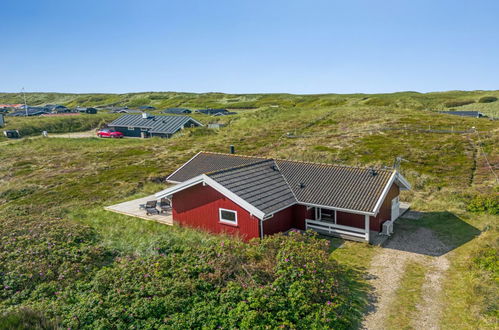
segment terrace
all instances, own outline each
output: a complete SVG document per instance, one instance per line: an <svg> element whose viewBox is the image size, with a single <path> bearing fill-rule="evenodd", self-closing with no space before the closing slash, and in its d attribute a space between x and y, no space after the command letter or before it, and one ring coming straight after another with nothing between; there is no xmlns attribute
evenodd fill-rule
<svg viewBox="0 0 499 330"><path fill-rule="evenodd" d="M144 197L128 201L105 207L105 211L106 210L113 212L127 215L147 220L155 221L161 223L168 225L173 225L172 215L171 210L164 212L160 212L157 214L147 214L146 210L142 206L146 204L149 201L158 200L154 195ZM160 209L158 206L158 212Z"/></svg>

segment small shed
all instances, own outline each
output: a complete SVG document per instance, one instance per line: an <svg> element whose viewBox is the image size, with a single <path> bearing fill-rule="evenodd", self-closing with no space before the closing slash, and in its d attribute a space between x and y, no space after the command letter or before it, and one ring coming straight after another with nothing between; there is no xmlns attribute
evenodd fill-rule
<svg viewBox="0 0 499 330"><path fill-rule="evenodd" d="M4 136L8 138L20 138L20 134L18 130L4 130Z"/></svg>
<svg viewBox="0 0 499 330"><path fill-rule="evenodd" d="M208 126L208 128L213 129L219 129L226 126L226 124L220 123L209 123Z"/></svg>

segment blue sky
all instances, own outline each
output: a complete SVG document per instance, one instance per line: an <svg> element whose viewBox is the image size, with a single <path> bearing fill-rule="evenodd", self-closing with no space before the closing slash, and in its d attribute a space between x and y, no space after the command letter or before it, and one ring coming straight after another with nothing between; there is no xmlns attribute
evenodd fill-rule
<svg viewBox="0 0 499 330"><path fill-rule="evenodd" d="M312 93L390 92L412 90L423 92L449 90L499 89L499 1L396 0L286 1L235 0L227 1L92 0L0 0L1 22L0 29L0 92L19 92L23 86L27 91L84 92L116 92L169 91L251 93L265 92Z"/></svg>

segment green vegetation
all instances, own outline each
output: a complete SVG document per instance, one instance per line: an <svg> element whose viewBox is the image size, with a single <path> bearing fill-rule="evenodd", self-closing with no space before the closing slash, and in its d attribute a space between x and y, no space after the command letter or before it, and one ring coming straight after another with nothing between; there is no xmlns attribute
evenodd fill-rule
<svg viewBox="0 0 499 330"><path fill-rule="evenodd" d="M474 103L476 102L473 100L463 100L461 101L449 101L445 103L445 106L449 108L456 107L457 107Z"/></svg>
<svg viewBox="0 0 499 330"><path fill-rule="evenodd" d="M493 96L483 96L485 97L481 97L478 102L481 103L489 103L494 102L498 100L498 98Z"/></svg>
<svg viewBox="0 0 499 330"><path fill-rule="evenodd" d="M387 316L387 329L411 329L415 326L410 321L416 316L417 304L421 300L422 288L425 278L425 274L427 270L425 266L417 262L411 262L405 266L405 274L400 280L401 286L396 290L394 302L390 307Z"/></svg>
<svg viewBox="0 0 499 330"><path fill-rule="evenodd" d="M391 166L396 156L402 156L401 170L415 189L404 194L403 199L411 202L414 209L426 212L423 219L406 224L410 228L426 227L434 230L444 243L452 247L448 255L451 265L445 277L442 328L490 328L497 320L497 209L497 183L477 146L486 151L491 164L498 164L497 123L491 120L451 116L437 113L448 101L477 100L485 96L499 95L499 91L421 93L412 92L372 95L245 95L170 93L147 93L112 95L28 94L30 104L59 103L68 105L145 104L156 106L219 107L228 105L258 108L239 110L237 115L220 118L228 126L219 130L187 129L170 139L127 139L119 140L88 138L32 138L0 142L0 308L0 325L29 325L28 321L74 328L101 328L135 326L140 327L261 327L264 323L274 327L353 328L368 304L367 268L380 248L333 239L328 247L326 241L306 235L279 236L246 244L235 239L184 228L166 226L104 211L103 206L153 193L163 188L162 179L199 150L226 152L231 144L242 154L367 166ZM91 129L115 117L101 114L64 118L17 118L8 123L8 128L18 128L27 135L38 135L43 130L60 132ZM417 267L406 269L406 281L400 292L404 299L399 311L408 319L412 318L411 306L417 303L420 273ZM16 95L0 93L0 103L19 102ZM445 130L464 131L476 126L480 137L473 133L449 133ZM499 102L470 104L458 107L493 106ZM214 120L209 116L196 115L202 121ZM307 268L312 259L316 268Z"/></svg>

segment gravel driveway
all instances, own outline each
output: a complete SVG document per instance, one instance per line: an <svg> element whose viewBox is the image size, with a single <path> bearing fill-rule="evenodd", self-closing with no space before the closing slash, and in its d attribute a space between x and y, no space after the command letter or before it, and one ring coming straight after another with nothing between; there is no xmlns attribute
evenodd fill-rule
<svg viewBox="0 0 499 330"><path fill-rule="evenodd" d="M362 325L363 329L386 329L385 322L390 307L394 302L395 295L400 283L400 279L404 276L405 264L410 261L416 261L426 266L429 270L425 276L425 282L422 288L422 299L417 305L417 315L409 326L418 329L437 329L441 310L440 295L443 276L450 265L445 255L449 249L438 238L432 230L425 228L419 228L415 230L398 230L394 236L387 242L382 252L373 258L369 271L371 275L369 282L374 288L374 294L370 297L371 305Z"/></svg>

